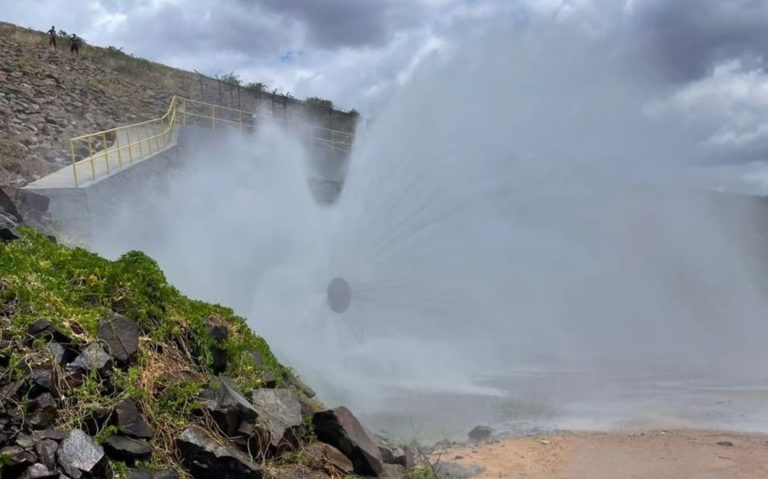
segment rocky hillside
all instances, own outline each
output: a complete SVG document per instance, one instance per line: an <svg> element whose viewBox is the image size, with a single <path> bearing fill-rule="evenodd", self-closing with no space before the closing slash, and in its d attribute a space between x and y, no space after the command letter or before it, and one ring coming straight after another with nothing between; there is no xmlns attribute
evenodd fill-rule
<svg viewBox="0 0 768 479"><path fill-rule="evenodd" d="M403 478L414 465L414 448L393 448L367 432L347 408L325 409L310 389L276 359L265 341L227 308L189 299L169 284L155 262L141 252L132 251L112 262L82 249L67 247L21 223L23 211L35 205L28 199L19 212L15 201L0 190L0 475L3 479L88 478L128 477L133 478L317 478L363 476ZM423 477L416 468L413 477Z"/></svg>
<svg viewBox="0 0 768 479"><path fill-rule="evenodd" d="M78 57L71 57L65 40L57 52L48 48L45 34L0 22L0 185L19 186L58 169L69 163L68 142L70 137L157 117L166 111L174 94L247 110L268 109L275 114L299 115L321 126L345 130L354 130L356 115L311 104L305 104L289 97L253 90L134 57L114 48L99 48L86 45Z"/></svg>

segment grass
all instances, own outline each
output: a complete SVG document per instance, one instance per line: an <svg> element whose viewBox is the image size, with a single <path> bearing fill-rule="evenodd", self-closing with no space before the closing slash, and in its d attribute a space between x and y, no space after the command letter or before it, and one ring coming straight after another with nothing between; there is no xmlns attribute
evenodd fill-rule
<svg viewBox="0 0 768 479"><path fill-rule="evenodd" d="M56 244L34 230L22 228L20 240L0 245L0 340L8 341L2 354L9 355L6 381L24 378L29 367L48 364L55 368L59 394L60 413L55 427L62 430L83 426L85 417L102 408L112 408L122 399L135 399L156 435L152 442L155 452L151 467L180 469L174 454L174 438L188 424L206 420L195 397L210 382L215 349L224 350L228 363L222 374L233 378L245 392L263 385L265 374L270 372L283 386L293 380L292 373L278 362L263 339L252 332L244 320L227 308L189 299L168 283L155 261L138 251L127 253L115 261L109 261L85 250ZM143 332L138 355L129 367L115 369L111 378L100 377L96 372L84 378L74 377L59 367L40 345L28 338L26 331L29 324L39 318L47 318L82 347L95 340L99 322L115 313L122 314L138 322ZM217 344L211 334L211 324L226 325L230 334L224 344ZM96 432L96 440L103 440L115 430L104 429Z"/></svg>

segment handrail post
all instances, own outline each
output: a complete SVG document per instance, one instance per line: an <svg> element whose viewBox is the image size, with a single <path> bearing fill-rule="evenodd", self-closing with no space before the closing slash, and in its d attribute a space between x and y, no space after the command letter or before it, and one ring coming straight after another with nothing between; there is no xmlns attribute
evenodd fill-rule
<svg viewBox="0 0 768 479"><path fill-rule="evenodd" d="M142 127L138 127L137 131L139 150L140 148L139 156L140 154L140 160L144 160L143 144L143 140L141 132L142 131Z"/></svg>
<svg viewBox="0 0 768 479"><path fill-rule="evenodd" d="M92 137L88 135L88 145L89 155L92 173L92 180L95 181L96 179L95 167L94 162L94 155L92 145Z"/></svg>
<svg viewBox="0 0 768 479"><path fill-rule="evenodd" d="M110 166L108 154L108 145L106 139L106 133L102 133L102 139L104 146L104 154L107 172L108 176L110 173Z"/></svg>
<svg viewBox="0 0 768 479"><path fill-rule="evenodd" d="M162 135L160 134L153 134L153 138L155 139L156 152L159 152L161 148L159 137Z"/></svg>
<svg viewBox="0 0 768 479"><path fill-rule="evenodd" d="M119 129L115 131L115 142L118 158L119 167L122 168L123 166L121 155L121 149L119 141L120 130Z"/></svg>
<svg viewBox="0 0 768 479"><path fill-rule="evenodd" d="M133 144L131 140L131 136L130 134L131 128L129 127L125 129L126 133L126 139L128 143L128 147L129 161L132 165L133 161L132 150Z"/></svg>
<svg viewBox="0 0 768 479"><path fill-rule="evenodd" d="M78 180L77 165L74 150L74 142L71 138L70 141L70 152L73 166L74 180L76 189L79 185Z"/></svg>

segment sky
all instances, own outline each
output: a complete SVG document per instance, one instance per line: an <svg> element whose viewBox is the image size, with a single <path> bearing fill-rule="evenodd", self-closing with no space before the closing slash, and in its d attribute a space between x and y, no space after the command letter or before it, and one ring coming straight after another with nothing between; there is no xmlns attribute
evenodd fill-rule
<svg viewBox="0 0 768 479"><path fill-rule="evenodd" d="M373 114L387 94L408 80L427 58L443 54L492 23L506 23L513 28L524 28L533 21L580 19L592 29L611 29L634 44L636 61L646 63L670 89L664 107L676 109L700 121L715 118L725 126L711 141L740 145L744 149L762 155L768 140L768 78L765 71L768 54L768 0L194 0L91 0L64 3L58 0L0 0L0 20L47 31L50 25L76 33L94 45L121 47L127 52L162 63L211 75L235 72L245 81L258 81L299 98L318 96L333 100L339 107Z"/></svg>

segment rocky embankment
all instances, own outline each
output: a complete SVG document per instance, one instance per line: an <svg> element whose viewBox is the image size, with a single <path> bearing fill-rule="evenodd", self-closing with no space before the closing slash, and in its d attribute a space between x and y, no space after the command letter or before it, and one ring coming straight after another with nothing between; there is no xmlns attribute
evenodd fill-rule
<svg viewBox="0 0 768 479"><path fill-rule="evenodd" d="M294 373L279 363L265 342L228 308L191 300L169 285L155 262L140 252L130 252L113 262L81 249L64 246L21 223L24 211L42 216L44 207L28 197L21 206L0 189L0 475L3 479L88 478L130 477L135 479L187 477L202 478L318 478L351 476L404 477L414 465L414 448L392 447L367 431L347 408L326 409Z"/></svg>

